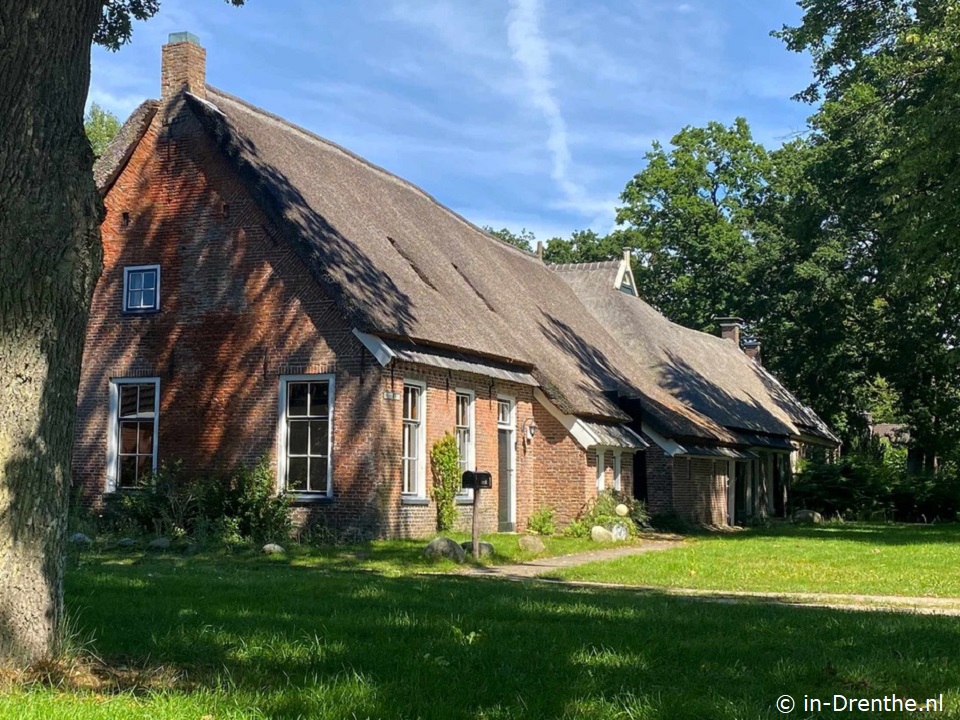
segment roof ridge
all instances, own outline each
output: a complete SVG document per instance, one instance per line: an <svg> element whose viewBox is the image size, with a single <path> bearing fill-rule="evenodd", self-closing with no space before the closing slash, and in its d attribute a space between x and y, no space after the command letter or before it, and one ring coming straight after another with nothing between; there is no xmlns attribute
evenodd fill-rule
<svg viewBox="0 0 960 720"><path fill-rule="evenodd" d="M424 189L355 153L347 148L337 143L243 99L209 84L205 87L210 91L274 121L285 127L344 154L348 157L383 175L389 179L418 193L487 239L495 242L496 246L510 249L531 260L540 262L539 256L531 251L525 251L487 232L439 201Z"/></svg>
<svg viewBox="0 0 960 720"><path fill-rule="evenodd" d="M619 266L622 261L621 259L611 259L613 260L586 262L588 263L569 263L547 264L550 269L563 272L592 270L605 269L611 269Z"/></svg>

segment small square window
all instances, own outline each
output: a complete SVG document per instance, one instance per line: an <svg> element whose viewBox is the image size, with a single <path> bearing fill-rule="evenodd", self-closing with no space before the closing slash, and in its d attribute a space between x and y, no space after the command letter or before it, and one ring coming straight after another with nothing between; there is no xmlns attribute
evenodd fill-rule
<svg viewBox="0 0 960 720"><path fill-rule="evenodd" d="M124 300L123 311L129 313L140 313L155 312L159 310L160 302L160 265L124 267Z"/></svg>

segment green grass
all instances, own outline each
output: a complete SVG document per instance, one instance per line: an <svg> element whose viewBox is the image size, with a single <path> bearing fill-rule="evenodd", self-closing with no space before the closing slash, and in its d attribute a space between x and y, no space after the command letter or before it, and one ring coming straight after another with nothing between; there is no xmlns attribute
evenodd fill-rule
<svg viewBox="0 0 960 720"><path fill-rule="evenodd" d="M816 527L782 526L770 529L697 536L678 549L628 557L605 563L595 563L551 573L552 577L633 585L718 590L833 593L960 598L960 574L956 570L960 554L960 525L933 525L829 524Z"/></svg>
<svg viewBox="0 0 960 720"><path fill-rule="evenodd" d="M480 578L408 574L401 563L387 576L370 565L390 560L372 551L365 571L344 569L332 552L325 564L319 555L284 558L226 554L196 557L93 554L72 563L66 586L67 609L88 649L124 678L95 692L39 684L0 694L0 718L32 719L157 718L222 720L228 718L603 718L777 718L773 703L780 694L880 696L887 693L924 698L945 692L949 717L960 717L960 625L955 618L708 602L658 593L565 587Z"/></svg>

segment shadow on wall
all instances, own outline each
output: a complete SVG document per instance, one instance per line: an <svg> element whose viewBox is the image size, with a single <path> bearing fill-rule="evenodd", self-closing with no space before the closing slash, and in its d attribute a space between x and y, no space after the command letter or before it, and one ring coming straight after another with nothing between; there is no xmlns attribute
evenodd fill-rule
<svg viewBox="0 0 960 720"><path fill-rule="evenodd" d="M301 195L278 170L259 162L255 170L269 180L253 183L256 147L243 146L243 184L234 182L233 167L215 150L192 110L182 103L161 131L160 145L130 191L131 225L121 229L119 217L107 218L126 239L98 287L97 296L108 317L91 322L87 352L99 367L85 376L80 391L91 417L106 417L107 377L159 375L161 382L160 459L176 459L163 448L191 448L193 457L184 457L186 469L197 471L253 462L275 448L278 374L337 360L336 454L360 456L357 477L370 480L379 472L377 458L394 452L393 446L375 447L385 435L378 404L380 369L353 336L341 313L351 310L325 270L330 267L348 267L348 276L367 290L369 302L396 316L398 332L414 320L408 301L353 245L308 209ZM161 312L147 316L124 316L115 323L122 302L124 265L161 264ZM102 474L105 423L91 422L78 430L77 443L88 457L84 473ZM376 482L367 482L362 492L351 494L352 511L362 504L363 523L382 522ZM228 152L244 140L221 135L215 137Z"/></svg>

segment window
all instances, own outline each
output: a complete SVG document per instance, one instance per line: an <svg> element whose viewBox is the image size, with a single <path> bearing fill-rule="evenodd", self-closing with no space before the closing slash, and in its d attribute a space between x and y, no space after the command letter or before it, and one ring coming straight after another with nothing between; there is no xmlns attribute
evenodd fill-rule
<svg viewBox="0 0 960 720"><path fill-rule="evenodd" d="M596 486L598 491L602 492L605 488L605 451L601 449L596 450L597 458L597 469Z"/></svg>
<svg viewBox="0 0 960 720"><path fill-rule="evenodd" d="M279 475L283 487L290 492L328 497L332 495L332 471L331 456L332 434L332 409L334 405L334 379L332 375L281 376L280 405Z"/></svg>
<svg viewBox="0 0 960 720"><path fill-rule="evenodd" d="M129 313L142 313L159 311L160 277L160 265L124 267L124 298L123 311Z"/></svg>
<svg viewBox="0 0 960 720"><path fill-rule="evenodd" d="M425 398L426 384L408 381L404 383L403 396L402 487L403 494L419 496L424 496L425 490L424 478L425 474Z"/></svg>
<svg viewBox="0 0 960 720"><path fill-rule="evenodd" d="M475 449L474 392L459 389L456 393L456 409L455 432L460 459L460 467L461 477L463 472L475 469ZM473 493L472 489L462 489L457 498L464 501L471 499Z"/></svg>
<svg viewBox="0 0 960 720"><path fill-rule="evenodd" d="M614 453L614 489L619 493L622 489L622 451L616 450Z"/></svg>
<svg viewBox="0 0 960 720"><path fill-rule="evenodd" d="M509 399L498 399L498 413L497 418L498 426L508 429L511 429L513 425L511 414L511 408L512 404Z"/></svg>
<svg viewBox="0 0 960 720"><path fill-rule="evenodd" d="M157 468L157 448L159 393L159 378L138 378L134 379L113 379L110 384L110 422L108 442L108 453L107 492L119 489L134 489L142 486Z"/></svg>

